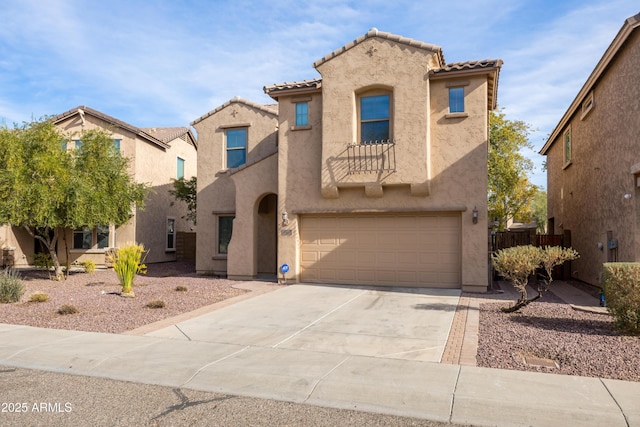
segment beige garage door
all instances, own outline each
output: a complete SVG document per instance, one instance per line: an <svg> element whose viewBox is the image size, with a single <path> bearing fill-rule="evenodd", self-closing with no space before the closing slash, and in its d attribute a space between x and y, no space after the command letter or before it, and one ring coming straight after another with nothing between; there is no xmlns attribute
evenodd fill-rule
<svg viewBox="0 0 640 427"><path fill-rule="evenodd" d="M459 214L418 215L364 215L317 216L303 216L301 220L301 256L302 280L310 282L457 288L461 288L461 238Z"/></svg>

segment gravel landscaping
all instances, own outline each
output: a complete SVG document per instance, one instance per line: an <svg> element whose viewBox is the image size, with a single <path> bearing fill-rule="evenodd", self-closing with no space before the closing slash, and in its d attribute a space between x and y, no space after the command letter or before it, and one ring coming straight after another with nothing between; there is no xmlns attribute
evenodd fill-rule
<svg viewBox="0 0 640 427"><path fill-rule="evenodd" d="M124 298L119 295L120 289L114 270L99 270L93 273L72 273L66 281L60 282L51 281L46 271L22 271L26 292L18 303L0 304L0 323L19 324L39 327L110 333L121 333L242 294L247 291L233 288L238 282L213 277L197 276L192 263L149 264L148 275L137 275L134 286L135 298ZM516 313L505 314L499 308L512 304L508 296L468 294L473 297L486 298L487 302L480 304L477 365L485 367L598 377L640 382L640 337L619 335L614 328L612 318L607 315L576 311L550 291L540 300L533 303ZM37 291L47 293L50 298L45 302L29 302L30 295ZM56 313L64 305L72 305L78 309L78 313L63 315ZM162 308L148 308L154 305Z"/></svg>
<svg viewBox="0 0 640 427"><path fill-rule="evenodd" d="M494 302L480 304L479 336L477 362L479 366L504 369L520 370L616 379L640 382L640 337L620 335L614 328L613 319L610 315L577 311L553 294L551 289L542 298L517 312L508 314L501 312L499 308L512 305L513 301Z"/></svg>
<svg viewBox="0 0 640 427"><path fill-rule="evenodd" d="M197 276L194 272L193 263L171 262L173 263L149 264L147 275L137 275L134 284L135 298L125 298L120 296L121 287L113 270L98 270L90 274L75 272L70 274L67 280L59 282L50 280L48 272L34 270L21 272L26 291L19 303L0 304L0 323L18 324L38 327L109 333L121 333L147 324L190 311L245 293L246 291L233 288L238 282L213 277ZM45 302L29 302L29 296L35 292L45 292L50 298ZM74 314L61 315L56 312L64 305L75 306L79 311ZM164 303L164 308L147 308L158 300ZM183 287L187 290L177 291L177 287Z"/></svg>

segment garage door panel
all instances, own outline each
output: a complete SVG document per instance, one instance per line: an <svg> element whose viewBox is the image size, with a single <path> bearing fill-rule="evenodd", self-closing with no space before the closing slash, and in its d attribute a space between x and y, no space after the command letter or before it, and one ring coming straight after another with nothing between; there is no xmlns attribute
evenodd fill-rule
<svg viewBox="0 0 640 427"><path fill-rule="evenodd" d="M353 214L333 217L303 216L301 220L301 254L302 280L354 284L451 287L459 289L461 273L461 245L460 214L422 214L357 215Z"/></svg>

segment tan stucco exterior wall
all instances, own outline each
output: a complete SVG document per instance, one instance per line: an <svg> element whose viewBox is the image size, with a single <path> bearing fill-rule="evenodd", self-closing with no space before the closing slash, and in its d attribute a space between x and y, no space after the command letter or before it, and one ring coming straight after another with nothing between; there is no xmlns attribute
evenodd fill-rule
<svg viewBox="0 0 640 427"><path fill-rule="evenodd" d="M193 124L198 134L199 146L198 169L198 233L196 259L196 269L199 274L228 274L234 277L254 277L257 273L257 245L253 233L257 233L257 226L250 217L257 212L257 206L264 195L276 192L277 163L275 154L277 149L277 115L239 99L234 99L214 111L205 118ZM226 150L225 129L234 128L248 128L247 139L247 164L239 168L228 170L226 166L225 155ZM218 231L218 215L236 215L233 226L233 232L228 255L217 253ZM235 256L239 257L227 267L227 260Z"/></svg>
<svg viewBox="0 0 640 427"><path fill-rule="evenodd" d="M193 225L182 219L186 212L186 206L182 203L176 203L172 208L170 204L173 199L167 191L172 188L171 179L176 177L177 155L185 160L185 175L187 179L196 174L197 164L197 152L194 146L179 138L170 143L170 148L166 150L141 139L127 129L115 128L112 124L86 113L83 122L79 115L72 116L56 125L64 134L69 136L68 150L74 148L73 140L84 130L101 129L112 132L114 139L120 139L120 154L129 159L129 171L135 181L150 184L152 190L146 200L146 210L137 209L127 223L116 228L111 225L109 247L118 247L130 242L142 243L149 252L145 262L158 262L175 260L175 251L166 252L166 221L168 216L176 219L176 231L189 231ZM16 266L25 266L33 264L34 244L33 239L26 231L4 226L7 239L6 246L16 247L15 260ZM58 256L62 264L66 262L66 243L70 246L69 252L70 262L90 260L101 266L105 263L105 249L72 249L73 231L68 229L65 235L60 237L58 243Z"/></svg>
<svg viewBox="0 0 640 427"><path fill-rule="evenodd" d="M317 68L322 76L321 85L303 83L275 93L278 103L278 115L271 115L245 101L234 99L195 121L199 142L198 175L198 236L197 269L200 274L227 274L232 278L251 278L260 273L262 256L257 243L272 235L267 229L274 219L277 223L277 242L263 245L269 248L277 247L277 266L289 264L288 281L300 281L300 218L306 214L367 213L442 213L460 218L461 241L460 274L463 290L486 291L488 280L487 220L487 161L489 86L487 70L433 74L430 69L440 66L440 49L422 44L409 45L379 38L370 38L319 62ZM344 155L347 145L359 142L358 95L381 90L391 95L391 139L396 142L396 171L350 174ZM249 153L256 151L257 163L248 156L246 168L224 171L224 128L249 127ZM216 254L217 215L236 214L228 257ZM448 114L450 85L465 87L465 113ZM295 127L296 102L308 102L309 126ZM277 209L261 218L258 212L260 201L277 193ZM260 134L267 150L252 148ZM475 207L479 213L478 224L473 224L472 213ZM276 156L263 157L277 148ZM289 224L281 221L286 211Z"/></svg>
<svg viewBox="0 0 640 427"><path fill-rule="evenodd" d="M279 98L280 114L279 139L279 212L287 211L290 221L288 226L279 225L278 265L285 263L291 267L289 275L292 280L300 280L299 249L299 214L327 212L461 212L462 238L462 283L465 289L483 291L487 285L487 228L480 225L486 223L487 162L487 125L488 121L486 76L467 77L465 98L467 117L447 119L448 107L447 80L429 81L427 65L430 61L423 51L401 48L389 42L367 41L318 68L323 76L322 91L310 95L309 114L311 130L291 130L297 96ZM346 145L357 140L356 95L360 89L375 86L382 83L393 92L393 137L397 142L397 173L344 175L344 167L334 167ZM375 61L366 53L372 49L378 54L391 56L391 61ZM481 214L478 224L473 224L471 214L475 206ZM397 63L402 63L406 74L394 73ZM376 72L355 72L370 69ZM327 191L328 186L338 187Z"/></svg>
<svg viewBox="0 0 640 427"><path fill-rule="evenodd" d="M573 246L580 254L580 258L572 262L572 277L596 285L601 284L602 263L613 260L622 261L640 261L640 222L638 216L640 209L640 188L637 184L637 175L631 169L640 162L640 119L640 35L640 31L636 30L593 89L594 108L583 118L580 108L553 142L547 154L548 198L548 217L553 219L554 229L548 231L560 234L569 229ZM564 166L563 135L570 127L572 143L571 165ZM617 250L608 250L608 231L617 242Z"/></svg>
<svg viewBox="0 0 640 427"><path fill-rule="evenodd" d="M184 176L187 180L196 175L197 171L197 152L193 146L180 138L176 138L168 144L171 148L164 150L145 142L138 140L135 146L135 179L139 182L150 183L152 190L147 198L144 210L137 209L136 214L135 241L142 244L149 249L146 260L150 263L176 260L176 250L167 250L167 218L175 219L176 231L190 231L194 228L194 224L182 218L186 213L186 205L180 201L171 206L176 199L168 193L173 189L172 179L177 179L177 157L184 159Z"/></svg>

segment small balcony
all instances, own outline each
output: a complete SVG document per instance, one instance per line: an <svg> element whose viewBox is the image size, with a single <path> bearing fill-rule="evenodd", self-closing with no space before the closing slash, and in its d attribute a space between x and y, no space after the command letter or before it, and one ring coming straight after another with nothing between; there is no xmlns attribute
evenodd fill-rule
<svg viewBox="0 0 640 427"><path fill-rule="evenodd" d="M367 173L373 173L388 172L393 173L397 172L396 165L396 145L395 141L387 140L383 141L368 141L347 145L348 175Z"/></svg>

